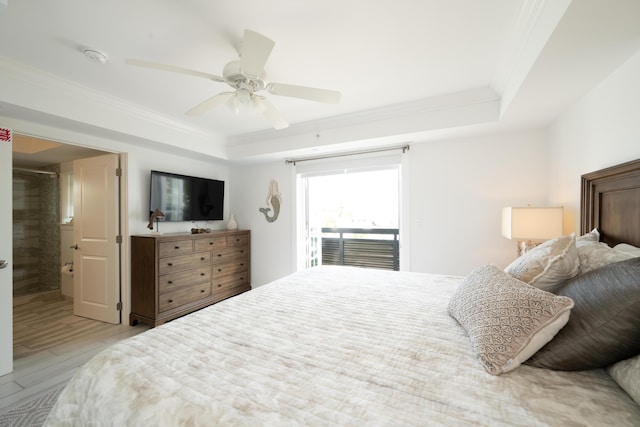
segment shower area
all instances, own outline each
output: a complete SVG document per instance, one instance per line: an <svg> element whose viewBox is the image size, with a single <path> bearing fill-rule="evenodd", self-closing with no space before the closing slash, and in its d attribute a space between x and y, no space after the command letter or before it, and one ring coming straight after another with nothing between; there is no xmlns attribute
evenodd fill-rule
<svg viewBox="0 0 640 427"><path fill-rule="evenodd" d="M60 165L53 165L38 169L13 168L13 297L61 289L61 259L60 176Z"/></svg>

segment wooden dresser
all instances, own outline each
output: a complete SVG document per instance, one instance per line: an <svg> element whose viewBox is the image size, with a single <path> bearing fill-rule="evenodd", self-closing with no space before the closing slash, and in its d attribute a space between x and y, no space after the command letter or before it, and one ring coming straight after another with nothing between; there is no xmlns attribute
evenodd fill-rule
<svg viewBox="0 0 640 427"><path fill-rule="evenodd" d="M204 234L190 234L140 235L131 237L131 302L130 325L135 325L139 321L146 323L153 327L251 289L250 282L250 230L235 230L233 231L215 231Z"/></svg>

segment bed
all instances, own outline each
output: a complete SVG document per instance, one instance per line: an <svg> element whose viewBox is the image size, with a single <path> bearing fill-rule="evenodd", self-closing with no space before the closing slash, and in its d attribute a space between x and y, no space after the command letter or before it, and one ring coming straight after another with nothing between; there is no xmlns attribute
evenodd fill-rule
<svg viewBox="0 0 640 427"><path fill-rule="evenodd" d="M559 237L564 242L561 256L552 255L554 268L572 258L571 275L550 286L549 265L529 283L524 279L522 265L498 271L495 266L482 266L466 277L459 277L341 267L320 267L301 271L123 341L98 354L75 375L61 395L44 425L152 425L156 426L267 425L386 425L501 426L640 425L640 407L636 391L640 370L640 328L637 321L640 304L635 297L639 289L634 280L640 259L632 252L639 246L640 160L583 176L583 230L579 236ZM597 288L604 273L625 278L624 301L631 301L619 336L629 336L630 343L613 355L588 354L604 367L565 370L542 367L546 363L558 363L552 344L566 341L563 331L574 333L574 315L579 317L583 302L575 291L595 282ZM488 277L495 278L516 297L534 301L526 307L510 305L506 310L524 310L526 316L504 316L521 323L498 327L474 311L496 288L483 289ZM594 266L604 258L599 253L589 262L590 253L580 249L617 251L608 264ZM511 334L492 339L482 334L489 330ZM537 252L551 254L558 248L546 243ZM505 360L500 350L518 347ZM594 363L574 356L567 362ZM545 280L554 292L537 287ZM618 251L609 245L630 244ZM535 332L522 340L521 334Z"/></svg>

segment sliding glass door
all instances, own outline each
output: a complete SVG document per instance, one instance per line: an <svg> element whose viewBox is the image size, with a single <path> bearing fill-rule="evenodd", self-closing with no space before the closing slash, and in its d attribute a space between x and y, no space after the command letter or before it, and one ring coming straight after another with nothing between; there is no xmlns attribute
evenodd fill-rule
<svg viewBox="0 0 640 427"><path fill-rule="evenodd" d="M297 174L298 206L298 269L308 268L320 265L346 265L399 270L399 240L401 193L400 164L396 160L379 165L359 168L357 164L347 168L306 171Z"/></svg>

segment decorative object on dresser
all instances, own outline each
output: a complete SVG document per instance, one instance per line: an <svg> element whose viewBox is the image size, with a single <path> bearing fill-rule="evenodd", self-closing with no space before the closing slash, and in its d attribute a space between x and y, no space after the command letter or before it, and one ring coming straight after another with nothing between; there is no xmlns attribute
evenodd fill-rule
<svg viewBox="0 0 640 427"><path fill-rule="evenodd" d="M159 235L159 230L158 223L160 219L165 217L165 214L161 211L158 209L156 209L150 214L149 223L147 226L148 229L153 230L153 224L155 220L156 225L156 229L155 233Z"/></svg>
<svg viewBox="0 0 640 427"><path fill-rule="evenodd" d="M238 225L235 219L235 218L234 214L231 214L230 218L227 224L227 230L234 230L238 229Z"/></svg>
<svg viewBox="0 0 640 427"><path fill-rule="evenodd" d="M528 207L504 207L502 213L502 235L509 239L518 241L518 256L522 255L542 242L563 235L563 207Z"/></svg>
<svg viewBox="0 0 640 427"><path fill-rule="evenodd" d="M140 235L131 237L131 305L130 324L134 325L139 321L146 323L153 327L251 289L250 280L250 230L235 230L233 231L215 231L204 234L187 234L183 233L159 235Z"/></svg>

